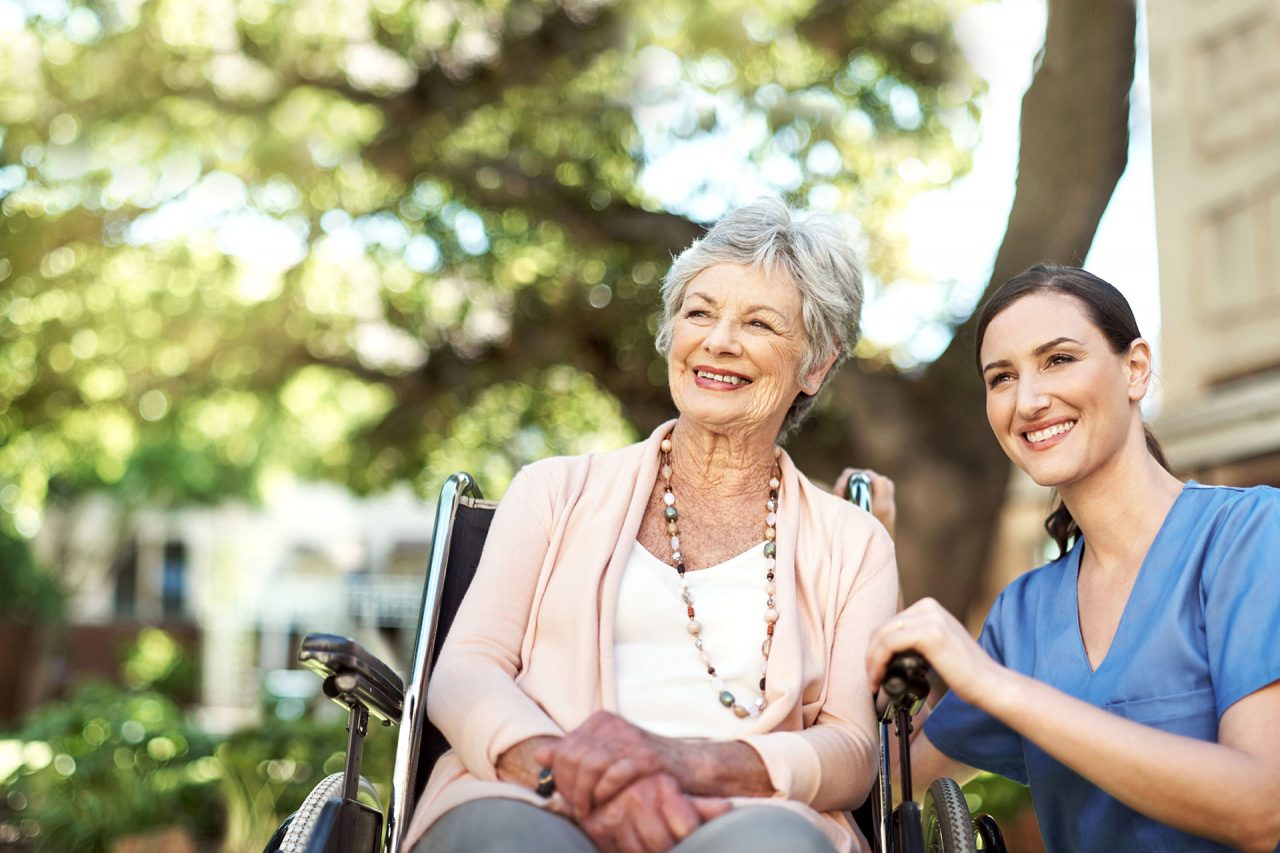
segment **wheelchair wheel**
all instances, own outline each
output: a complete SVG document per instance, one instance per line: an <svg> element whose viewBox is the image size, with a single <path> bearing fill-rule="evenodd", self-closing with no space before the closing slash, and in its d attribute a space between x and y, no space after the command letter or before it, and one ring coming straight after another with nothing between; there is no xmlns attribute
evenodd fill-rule
<svg viewBox="0 0 1280 853"><path fill-rule="evenodd" d="M1006 853L1007 849L1003 840L1002 834L995 820L991 815L983 813L975 816L973 820L974 830L977 837L978 850L990 853Z"/></svg>
<svg viewBox="0 0 1280 853"><path fill-rule="evenodd" d="M923 822L927 852L932 853L975 853L974 826L966 801L959 786L954 780L944 777L936 780L930 785L924 801Z"/></svg>
<svg viewBox="0 0 1280 853"><path fill-rule="evenodd" d="M340 772L327 776L313 788L297 811L287 822L288 827L278 848L281 853L306 853L309 847L318 822L326 804L330 801L342 797L344 774ZM371 800L374 804L378 804L377 794L371 783L362 776L359 781L358 798Z"/></svg>

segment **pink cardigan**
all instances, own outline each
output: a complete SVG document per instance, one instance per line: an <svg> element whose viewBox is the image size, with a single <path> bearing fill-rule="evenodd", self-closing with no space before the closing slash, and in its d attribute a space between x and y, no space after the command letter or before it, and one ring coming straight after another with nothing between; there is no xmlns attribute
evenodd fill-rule
<svg viewBox="0 0 1280 853"><path fill-rule="evenodd" d="M456 805L482 797L506 797L544 806L548 802L527 789L496 780L495 762L506 749L528 738L571 731L598 709L616 710L613 641L620 580L657 475L660 440L671 430L668 422L644 442L608 453L548 459L528 466L513 480L497 511L477 573L437 663L427 700L428 716L455 748L438 761L411 820L405 849L410 849L433 822ZM864 800L875 774L876 728L864 667L864 650L870 630L895 612L898 583L892 540L869 514L811 484L783 453L777 545L777 600L780 613L769 663L770 703L742 740L759 753L777 794L769 799L735 798L735 807L763 803L794 809L813 819L841 851L868 847L841 813Z"/></svg>

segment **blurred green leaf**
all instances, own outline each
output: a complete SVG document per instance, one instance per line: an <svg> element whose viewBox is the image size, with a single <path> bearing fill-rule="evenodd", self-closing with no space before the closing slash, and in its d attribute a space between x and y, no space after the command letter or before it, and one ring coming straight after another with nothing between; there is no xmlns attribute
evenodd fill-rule
<svg viewBox="0 0 1280 853"><path fill-rule="evenodd" d="M917 0L855 4L578 0L377 0L363 4L194 1L26 4L0 0L0 239L0 495L10 528L27 537L39 528L46 502L106 487L126 502L173 503L255 495L277 474L330 478L366 492L406 479L428 489L424 474L473 466L497 486L534 455L627 440L671 411L651 346L659 280L671 257L737 198L743 176L807 204L843 209L857 222L867 263L881 284L910 277L893 216L914 194L965 172L976 135L972 96L979 85L955 44L949 22L969 0ZM547 382L569 371L585 375L559 406L547 402ZM723 174L706 173L697 152L711 147L735 160ZM502 397L521 411L476 429L473 409L496 412ZM570 427L591 431L594 442L567 436Z"/></svg>
<svg viewBox="0 0 1280 853"><path fill-rule="evenodd" d="M64 594L54 579L42 568L37 565L27 542L0 528L0 619L14 619L36 623L58 622L63 618L65 607Z"/></svg>

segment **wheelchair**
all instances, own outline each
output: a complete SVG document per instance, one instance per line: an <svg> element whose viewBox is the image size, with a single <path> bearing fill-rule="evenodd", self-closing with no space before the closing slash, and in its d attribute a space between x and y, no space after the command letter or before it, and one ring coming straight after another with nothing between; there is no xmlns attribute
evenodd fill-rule
<svg viewBox="0 0 1280 853"><path fill-rule="evenodd" d="M498 502L485 500L473 478L464 472L449 476L441 488L407 687L391 668L351 639L329 634L308 634L302 641L298 661L322 677L324 694L348 710L348 743L343 771L326 777L312 790L297 811L282 823L265 847L263 853L401 853L412 807L421 794L435 762L450 748L445 738L426 718L425 703L428 682L436 658L478 564ZM371 716L386 726L399 725L390 800L383 815L372 786L360 775L363 746Z"/></svg>
<svg viewBox="0 0 1280 853"><path fill-rule="evenodd" d="M923 657L913 651L897 654L890 662L875 703L879 729L878 768L877 777L867 803L853 813L855 821L871 842L875 853L972 853L991 851L1005 853L1006 849L997 821L988 814L971 815L966 799L955 780L944 777L931 782L922 806L913 800L910 758L910 736L913 730L912 721L922 708L931 688L928 680L929 666ZM870 479L865 473L856 473L850 478L845 497L867 511L871 510ZM895 728L902 790L901 804L894 809L890 752L890 723Z"/></svg>
<svg viewBox="0 0 1280 853"><path fill-rule="evenodd" d="M294 814L285 819L264 848L265 853L402 853L411 809L421 795L435 762L450 748L445 738L425 717L427 685L437 656L478 565L498 502L485 500L471 475L462 472L451 475L441 489L407 687L392 669L351 639L329 634L307 634L300 647L299 661L323 679L323 693L348 711L348 740L344 769L320 781ZM929 691L926 664L917 654L894 658L877 704L880 730L879 775L869 801L853 816L878 853L1004 851L998 828L987 814L971 819L963 796L953 780L941 779L931 785L922 814L919 804L911 802L908 738L912 719ZM386 726L399 725L390 800L383 814L372 785L360 775L363 746L371 717ZM895 721L902 758L904 802L893 810L888 753L888 722ZM850 483L851 499L865 508L870 506L870 484L865 475L855 475Z"/></svg>

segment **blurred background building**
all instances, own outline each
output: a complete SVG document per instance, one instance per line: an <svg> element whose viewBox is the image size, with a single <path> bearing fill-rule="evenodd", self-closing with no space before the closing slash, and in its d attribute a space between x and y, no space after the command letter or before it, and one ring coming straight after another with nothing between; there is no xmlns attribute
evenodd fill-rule
<svg viewBox="0 0 1280 853"><path fill-rule="evenodd" d="M302 714L304 701L316 695L321 681L294 662L298 643L307 632L320 631L352 636L398 669L404 670L415 633L434 512L405 486L382 495L358 499L336 485L293 485L262 508L236 502L170 511L144 510L128 514L106 496L85 498L68 511L50 513L34 544L38 557L75 580L68 610L69 629L63 679L115 678L121 651L146 625L162 625L198 660L200 721L210 731L227 731L256 722L264 705L287 717Z"/></svg>
<svg viewBox="0 0 1280 853"><path fill-rule="evenodd" d="M1280 7L1268 0L1199 3L1192 0L1150 0L1152 113L1163 327L1163 408L1156 429L1173 465L1182 473L1208 483L1280 485Z"/></svg>

